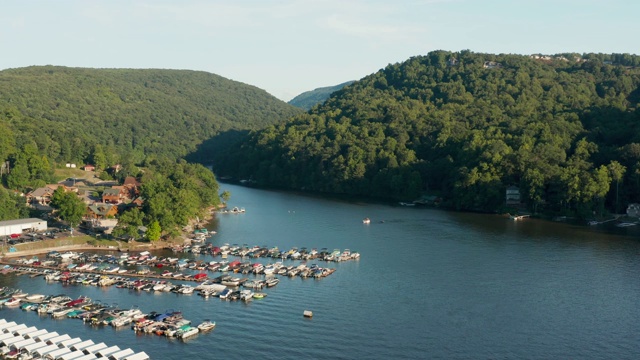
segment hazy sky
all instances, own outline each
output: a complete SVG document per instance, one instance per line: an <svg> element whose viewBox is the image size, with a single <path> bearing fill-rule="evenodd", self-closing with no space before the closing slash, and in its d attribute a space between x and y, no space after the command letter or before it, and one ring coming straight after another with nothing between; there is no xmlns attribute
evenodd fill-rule
<svg viewBox="0 0 640 360"><path fill-rule="evenodd" d="M109 68L157 68L202 70L262 88L285 102L302 92L364 77L388 65L438 49L456 51L467 49L477 52L529 54L533 53L590 52L640 54L640 1L636 0L232 0L96 0L0 0L0 69L49 64L76 67Z"/></svg>

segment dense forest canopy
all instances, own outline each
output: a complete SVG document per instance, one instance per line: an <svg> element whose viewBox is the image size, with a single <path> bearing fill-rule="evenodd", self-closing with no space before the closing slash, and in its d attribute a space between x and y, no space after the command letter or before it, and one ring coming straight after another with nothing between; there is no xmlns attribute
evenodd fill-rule
<svg viewBox="0 0 640 360"><path fill-rule="evenodd" d="M251 133L242 145L226 154L213 154L216 169L221 173L254 180L258 185L334 193L351 194L409 200L425 195L440 196L445 205L460 209L494 211L505 204L505 189L511 185L519 188L523 202L533 210L568 211L589 214L623 210L626 203L640 201L640 113L637 106L640 96L640 57L627 54L569 54L524 56L520 55L436 51L385 68L335 93L323 104L288 120Z"/></svg>
<svg viewBox="0 0 640 360"><path fill-rule="evenodd" d="M177 159L194 151L200 143L222 132L232 130L258 129L296 114L299 110L252 86L229 80L210 73L184 70L96 69L49 66L36 66L0 71L0 130L9 130L0 132L0 158L6 159L8 148L22 149L28 144L36 144L38 153L52 162L81 164L91 160L97 144L110 156L117 154L140 162L148 156L157 156Z"/></svg>
<svg viewBox="0 0 640 360"><path fill-rule="evenodd" d="M292 105L308 111L314 106L322 103L328 99L333 93L353 83L355 81L348 81L338 85L319 88L309 91L303 93L297 96L288 102L288 103Z"/></svg>

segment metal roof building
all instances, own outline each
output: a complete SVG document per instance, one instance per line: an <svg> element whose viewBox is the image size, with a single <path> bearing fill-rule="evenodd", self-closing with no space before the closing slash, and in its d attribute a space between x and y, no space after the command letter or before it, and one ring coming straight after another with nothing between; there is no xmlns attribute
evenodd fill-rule
<svg viewBox="0 0 640 360"><path fill-rule="evenodd" d="M36 218L29 218L27 219L18 219L14 220L0 221L0 236L8 236L14 234L22 234L26 230L37 232L38 231L47 231L47 222L44 220Z"/></svg>

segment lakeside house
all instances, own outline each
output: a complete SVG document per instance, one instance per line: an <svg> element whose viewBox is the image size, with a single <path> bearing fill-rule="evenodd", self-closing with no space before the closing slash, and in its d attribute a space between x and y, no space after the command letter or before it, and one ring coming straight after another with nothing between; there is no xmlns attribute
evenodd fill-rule
<svg viewBox="0 0 640 360"><path fill-rule="evenodd" d="M510 205L515 206L520 205L521 201L521 197L520 190L518 187L514 186L511 186L507 187L505 196L506 200L506 205L508 206Z"/></svg>
<svg viewBox="0 0 640 360"><path fill-rule="evenodd" d="M102 194L102 203L118 204L122 202L124 198L121 189L120 189L116 187L116 188L105 189Z"/></svg>
<svg viewBox="0 0 640 360"><path fill-rule="evenodd" d="M92 205L88 206L87 211L87 217L94 219L104 219L114 217L118 214L118 208L116 205L105 203L97 203Z"/></svg>

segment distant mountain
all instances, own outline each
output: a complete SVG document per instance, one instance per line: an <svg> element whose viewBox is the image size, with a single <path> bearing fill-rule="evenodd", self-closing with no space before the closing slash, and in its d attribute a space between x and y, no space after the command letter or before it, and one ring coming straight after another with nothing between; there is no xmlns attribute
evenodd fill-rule
<svg viewBox="0 0 640 360"><path fill-rule="evenodd" d="M148 156L165 156L176 159L192 152L204 141L223 132L259 129L288 118L302 111L285 103L256 87L230 80L214 74L199 71L144 69L98 69L51 66L35 66L0 71L0 125L9 129L0 135L0 144L9 131L13 133L11 141L15 140L17 150L29 143L36 143L39 151L51 161L81 163L89 158L96 145L103 145L109 154L116 153L138 163Z"/></svg>
<svg viewBox="0 0 640 360"><path fill-rule="evenodd" d="M350 81L333 86L319 88L309 91L303 93L297 96L288 102L289 104L303 109L307 111L311 109L314 105L320 104L327 100L331 95L333 93L340 90L344 87L354 83L354 81Z"/></svg>

